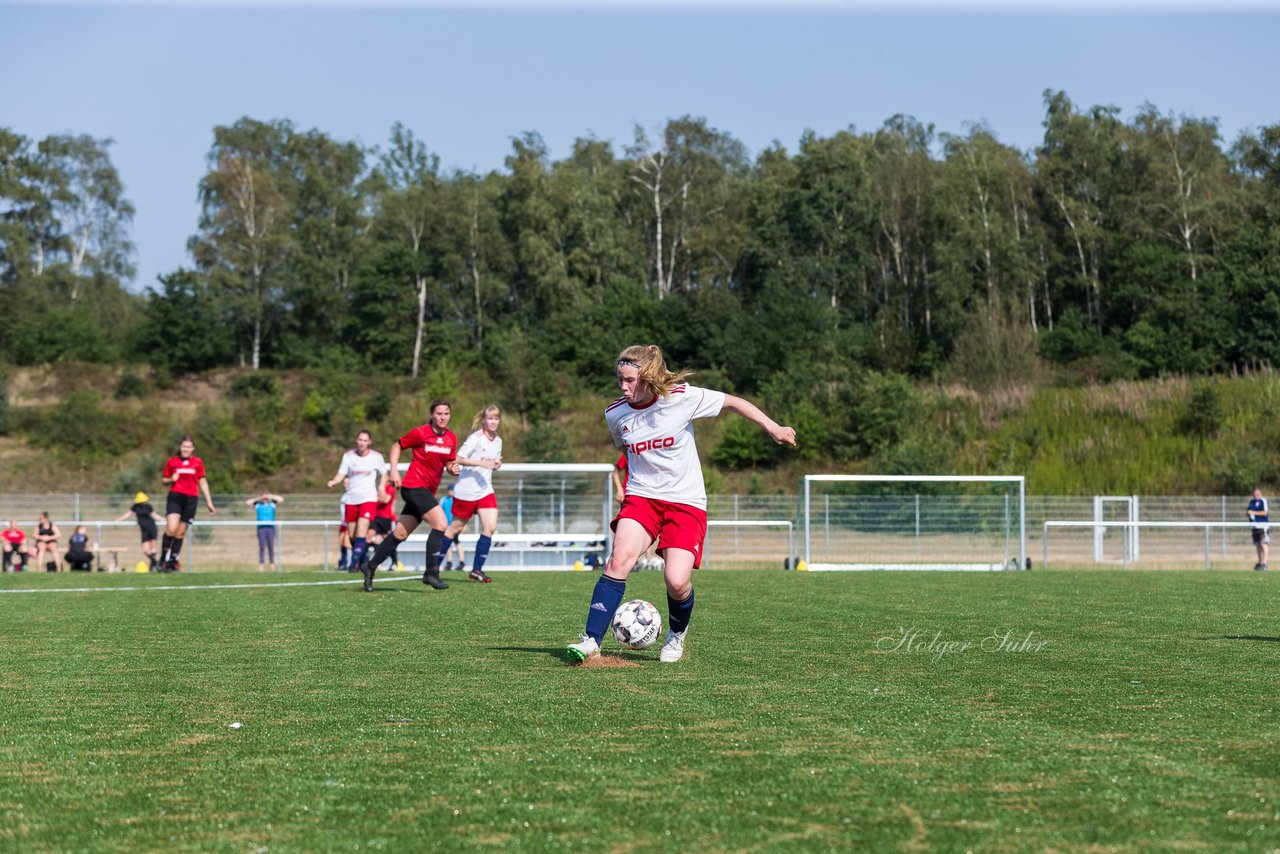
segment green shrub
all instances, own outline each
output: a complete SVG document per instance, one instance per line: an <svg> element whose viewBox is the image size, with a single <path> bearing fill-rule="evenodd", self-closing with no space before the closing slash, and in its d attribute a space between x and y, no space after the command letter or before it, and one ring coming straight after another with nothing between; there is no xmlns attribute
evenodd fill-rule
<svg viewBox="0 0 1280 854"><path fill-rule="evenodd" d="M738 469L770 463L776 459L776 444L756 425L739 417L732 417L727 420L719 442L711 454L711 460L715 463L733 469Z"/></svg>
<svg viewBox="0 0 1280 854"><path fill-rule="evenodd" d="M287 466L295 455L291 440L287 436L271 435L266 437L251 447L250 452L250 465L254 473L262 475L270 475Z"/></svg>
<svg viewBox="0 0 1280 854"><path fill-rule="evenodd" d="M564 430L549 422L544 422L535 425L522 436L519 442L520 450L527 462L562 462L571 459L567 437Z"/></svg>
<svg viewBox="0 0 1280 854"><path fill-rule="evenodd" d="M311 424L319 436L326 437L334 435L336 418L338 406L332 397L318 389L309 393L303 404L302 411L302 418Z"/></svg>
<svg viewBox="0 0 1280 854"><path fill-rule="evenodd" d="M1224 418L1223 405L1216 385L1211 381L1199 385L1193 389L1178 420L1177 427L1182 434L1191 436L1201 441L1213 436L1221 429Z"/></svg>
<svg viewBox="0 0 1280 854"><path fill-rule="evenodd" d="M380 383L376 388L365 405L365 414L371 422L380 422L386 419L390 414L394 401L390 385L386 383Z"/></svg>
<svg viewBox="0 0 1280 854"><path fill-rule="evenodd" d="M229 387L229 397L247 399L276 396L280 391L280 385L276 378L260 370L237 377Z"/></svg>
<svg viewBox="0 0 1280 854"><path fill-rule="evenodd" d="M131 371L126 371L119 380L115 393L116 399L125 399L129 398L142 399L148 395L149 389L147 382L139 375Z"/></svg>

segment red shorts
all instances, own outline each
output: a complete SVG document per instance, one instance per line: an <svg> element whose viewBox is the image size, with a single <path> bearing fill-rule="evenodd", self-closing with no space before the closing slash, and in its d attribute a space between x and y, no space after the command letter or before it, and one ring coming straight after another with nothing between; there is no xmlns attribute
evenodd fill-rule
<svg viewBox="0 0 1280 854"><path fill-rule="evenodd" d="M625 499L616 517L611 523L611 529L616 532L618 521L625 518L637 521L657 543L657 553L664 556L666 548L678 548L691 552L694 557L694 568L700 567L703 547L707 530L707 516L704 510L689 505L629 495Z"/></svg>
<svg viewBox="0 0 1280 854"><path fill-rule="evenodd" d="M473 501L461 499L455 496L452 508L452 516L455 521L469 521L479 509L498 509L496 494L490 493L477 500Z"/></svg>
<svg viewBox="0 0 1280 854"><path fill-rule="evenodd" d="M355 522L359 519L371 520L376 512L378 506L376 502L366 502L358 504L344 504L344 522L349 524Z"/></svg>

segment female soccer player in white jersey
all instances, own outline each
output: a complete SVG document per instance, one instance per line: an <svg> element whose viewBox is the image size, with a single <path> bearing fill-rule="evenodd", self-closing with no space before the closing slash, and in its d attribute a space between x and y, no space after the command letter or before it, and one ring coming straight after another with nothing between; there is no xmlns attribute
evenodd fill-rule
<svg viewBox="0 0 1280 854"><path fill-rule="evenodd" d="M453 488L452 520L446 531L435 558L437 568L441 567L454 542L472 517L478 515L482 531L473 554L473 567L469 575L472 580L487 583L492 580L483 570L497 525L499 510L492 484L492 473L502 466L503 439L497 435L500 419L499 406L491 404L484 407L473 419L471 433L458 451L457 462L462 468L461 475Z"/></svg>
<svg viewBox="0 0 1280 854"><path fill-rule="evenodd" d="M350 565L358 566L363 559L366 550L368 529L377 510L378 502L387 478L388 466L381 453L371 448L371 435L368 430L361 429L356 436L356 448L344 453L336 475L326 484L329 489L345 480L347 484L343 497L344 518L351 540L351 554Z"/></svg>
<svg viewBox="0 0 1280 854"><path fill-rule="evenodd" d="M622 393L604 412L614 444L626 450L630 472L625 500L611 525L615 535L611 554L593 592L584 634L566 650L570 660L580 662L599 654L603 636L624 596L626 579L637 560L655 540L663 562L668 601L668 634L658 657L665 664L681 660L694 601L691 572L700 565L706 530L706 493L694 439L693 419L717 416L722 411L735 412L758 425L777 443L795 446L795 429L781 426L750 402L724 393L685 384L686 371L670 372L657 346L632 346L621 351L616 362L617 382Z"/></svg>

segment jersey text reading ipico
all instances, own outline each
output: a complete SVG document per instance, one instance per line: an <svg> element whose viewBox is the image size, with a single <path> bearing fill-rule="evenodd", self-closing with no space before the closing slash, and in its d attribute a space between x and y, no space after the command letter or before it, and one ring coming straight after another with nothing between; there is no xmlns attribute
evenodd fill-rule
<svg viewBox="0 0 1280 854"><path fill-rule="evenodd" d="M636 406L619 397L605 410L605 418L615 444L625 450L628 460L629 476L625 494L690 505L705 510L707 501L701 467L694 439L693 419L718 416L725 399L724 393L684 384L675 387L667 397L656 397L645 406Z"/></svg>

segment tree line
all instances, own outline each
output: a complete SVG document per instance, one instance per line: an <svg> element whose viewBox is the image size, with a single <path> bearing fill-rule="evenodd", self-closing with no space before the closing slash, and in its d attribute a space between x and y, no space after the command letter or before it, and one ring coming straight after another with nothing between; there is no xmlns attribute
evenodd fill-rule
<svg viewBox="0 0 1280 854"><path fill-rule="evenodd" d="M195 266L167 273L147 293L131 294L130 204L109 156L110 141L64 135L34 141L0 128L0 283L10 318L0 326L2 357L18 365L64 359L147 363L177 373L234 365L381 372L416 376L438 361L490 371L512 395L508 403L538 421L555 402L546 390L567 382L605 388L612 356L625 342L660 342L676 365L696 367L709 384L763 396L793 418L868 407L854 399L872 389L893 391L895 377L956 378L978 386L1017 381L1045 362L1100 379L1211 373L1280 359L1280 123L1224 141L1216 121L1142 107L1127 121L1114 106L1079 107L1063 92L1047 91L1042 144L1028 152L1006 145L984 124L952 135L900 114L872 132L807 133L793 151L776 143L751 158L742 142L695 116L669 120L658 135L637 128L627 145L583 137L558 161L535 132L516 137L502 169L484 173L442 170L438 154L399 124L382 147L370 148L285 122L249 119L217 128L199 187L201 214L189 244ZM839 424L823 434L839 443Z"/></svg>

